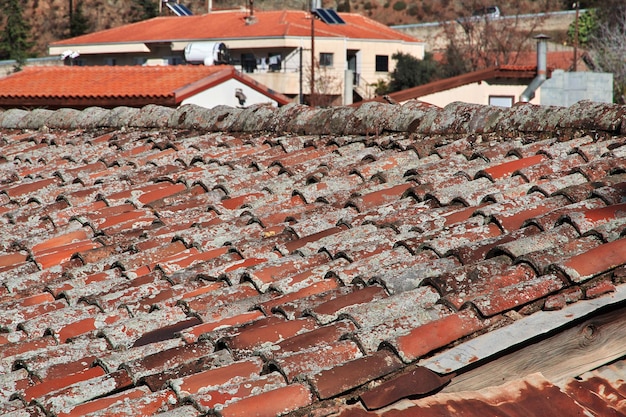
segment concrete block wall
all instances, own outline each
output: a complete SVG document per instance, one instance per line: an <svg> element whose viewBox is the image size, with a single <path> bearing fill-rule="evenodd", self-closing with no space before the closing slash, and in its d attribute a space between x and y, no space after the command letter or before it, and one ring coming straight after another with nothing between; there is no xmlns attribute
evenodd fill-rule
<svg viewBox="0 0 626 417"><path fill-rule="evenodd" d="M587 100L595 102L610 103L613 101L613 74L609 73L583 72L566 72L562 70L555 70L550 78L543 83L541 87L541 105L562 106L568 107L582 100Z"/></svg>

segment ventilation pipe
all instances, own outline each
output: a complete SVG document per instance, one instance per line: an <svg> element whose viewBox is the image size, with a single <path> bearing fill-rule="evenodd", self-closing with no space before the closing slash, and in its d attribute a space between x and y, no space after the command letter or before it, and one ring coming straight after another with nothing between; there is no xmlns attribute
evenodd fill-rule
<svg viewBox="0 0 626 417"><path fill-rule="evenodd" d="M547 77L547 40L550 38L546 35L540 34L534 37L537 41L537 74L536 76L522 93L519 98L519 102L528 102L534 98L535 92L543 83Z"/></svg>

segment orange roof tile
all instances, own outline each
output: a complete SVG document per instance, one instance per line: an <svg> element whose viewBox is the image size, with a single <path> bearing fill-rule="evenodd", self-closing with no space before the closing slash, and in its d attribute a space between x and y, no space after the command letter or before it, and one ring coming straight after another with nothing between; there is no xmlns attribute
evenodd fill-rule
<svg viewBox="0 0 626 417"><path fill-rule="evenodd" d="M0 79L0 106L16 106L79 107L99 106L103 107L120 106L143 106L149 104L158 104L168 106L178 105L186 98L229 79L234 78L274 98L281 104L286 104L289 100L280 94L271 91L245 75L238 72L231 66L179 65L181 66L85 66L27 67L22 71Z"/></svg>
<svg viewBox="0 0 626 417"><path fill-rule="evenodd" d="M200 109L195 106L42 111L0 110L0 269L0 415L151 415L166 411L169 416L222 415L422 415L455 416L462 409L486 417L504 409L512 416L557 406L575 413L605 415L610 408L624 412L623 385L626 375L623 346L626 287L626 106L581 102L569 108L518 105L508 108L456 103L442 109L415 101L402 105L371 103L358 107L324 109L301 106ZM103 111L109 124L95 128L80 122ZM131 127L122 123L131 114L169 120L165 126L147 117ZM479 391L452 394L461 388Z"/></svg>
<svg viewBox="0 0 626 417"><path fill-rule="evenodd" d="M51 46L117 43L145 43L169 41L190 41L199 40L278 37L309 37L311 32L310 13L296 10L255 11L255 23L249 25L246 21L247 13L241 11L223 12L181 17L161 17L64 40L52 44ZM359 14L341 13L340 15L345 21L346 25L329 25L317 20L315 27L315 35L321 37L336 37L356 39L371 39L402 40L408 42L419 42L416 38L395 30Z"/></svg>

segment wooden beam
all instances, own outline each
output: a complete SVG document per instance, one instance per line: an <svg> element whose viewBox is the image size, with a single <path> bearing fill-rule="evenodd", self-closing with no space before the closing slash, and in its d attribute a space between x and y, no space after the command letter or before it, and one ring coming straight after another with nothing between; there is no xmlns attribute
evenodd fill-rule
<svg viewBox="0 0 626 417"><path fill-rule="evenodd" d="M478 390L523 378L530 374L539 372L554 384L559 385L572 378L599 367L626 355L626 305L621 307L587 319L581 323L528 346L511 352L494 360L476 364L472 369L456 376L442 392L456 392L470 390Z"/></svg>

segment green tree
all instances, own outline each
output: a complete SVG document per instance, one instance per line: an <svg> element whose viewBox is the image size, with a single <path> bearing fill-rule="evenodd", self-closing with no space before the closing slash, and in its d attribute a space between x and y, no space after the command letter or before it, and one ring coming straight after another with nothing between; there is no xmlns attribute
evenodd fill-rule
<svg viewBox="0 0 626 417"><path fill-rule="evenodd" d="M576 44L580 46L586 46L594 32L598 29L598 17L595 9L590 9L580 14L577 22L575 21L569 25L567 34L569 42L572 44Z"/></svg>
<svg viewBox="0 0 626 417"><path fill-rule="evenodd" d="M438 78L441 72L440 64L435 61L432 53L426 52L423 59L421 60L409 54L398 52L392 55L392 59L396 60L396 65L394 70L391 74L391 78L389 84L389 92L398 91L425 84Z"/></svg>
<svg viewBox="0 0 626 417"><path fill-rule="evenodd" d="M30 27L23 17L22 2L19 0L0 0L1 5L5 16L5 24L3 32L0 35L0 55L1 57L15 60L14 71L20 71L25 63L31 49L34 44L30 39Z"/></svg>
<svg viewBox="0 0 626 417"><path fill-rule="evenodd" d="M131 22L136 22L153 18L158 16L158 3L152 0L133 0L131 4L131 13L130 11L131 18Z"/></svg>
<svg viewBox="0 0 626 417"><path fill-rule="evenodd" d="M386 80L382 79L378 79L376 83L373 83L369 85L374 88L374 94L377 96L381 96L390 92L389 89L389 84Z"/></svg>
<svg viewBox="0 0 626 417"><path fill-rule="evenodd" d="M442 69L442 77L447 78L457 76L470 72L470 65L467 61L462 51L456 43L450 42L446 47L444 54L444 59Z"/></svg>
<svg viewBox="0 0 626 417"><path fill-rule="evenodd" d="M90 31L90 24L88 20L83 11L82 2L78 2L74 10L70 14L70 37L74 37L82 35Z"/></svg>
<svg viewBox="0 0 626 417"><path fill-rule="evenodd" d="M405 2L403 1L396 1L398 2L394 3L393 8L395 11L402 11L402 10L406 9L407 6Z"/></svg>

